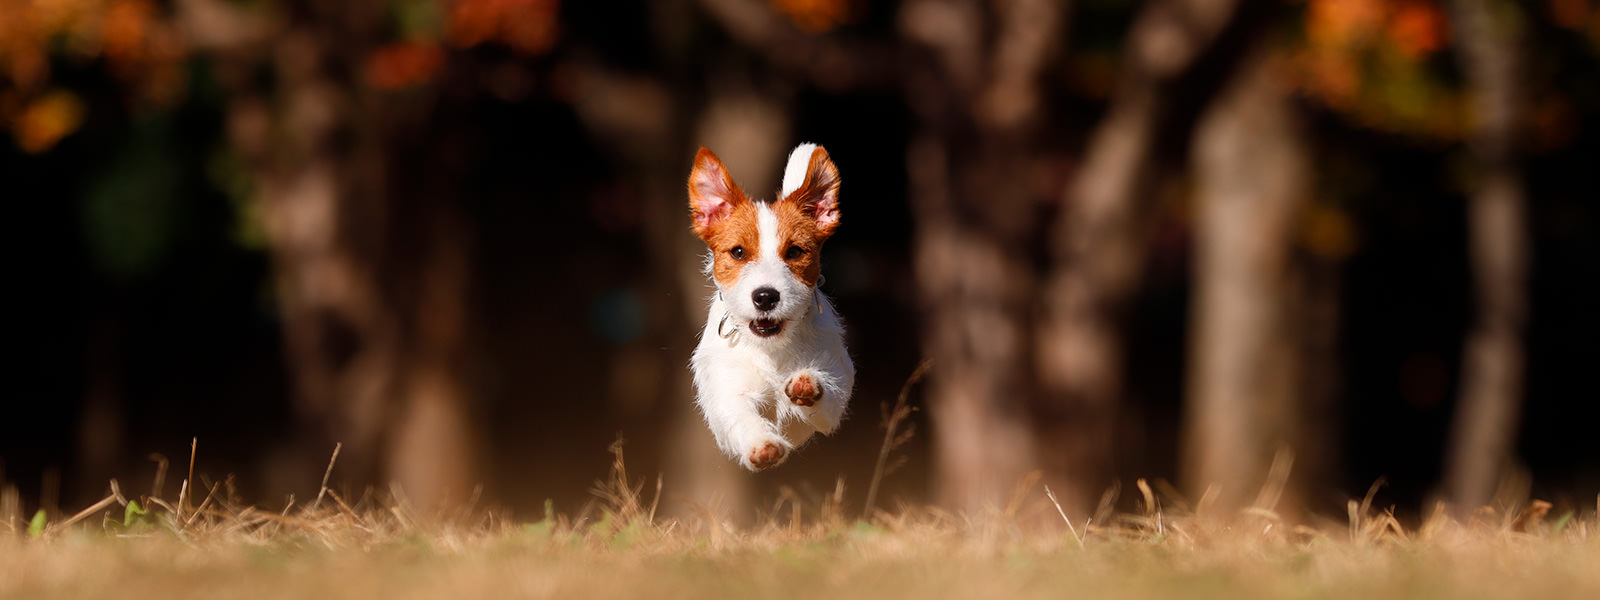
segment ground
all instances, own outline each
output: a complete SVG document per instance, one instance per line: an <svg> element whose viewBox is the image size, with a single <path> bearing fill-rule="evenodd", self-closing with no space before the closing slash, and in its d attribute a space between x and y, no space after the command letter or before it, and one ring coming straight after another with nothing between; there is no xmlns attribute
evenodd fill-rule
<svg viewBox="0 0 1600 600"><path fill-rule="evenodd" d="M0 514L0 598L386 598L788 598L820 600L863 598L1449 598L1600 599L1600 531L1587 508L1567 513L1539 503L1455 520L1441 513L1407 529L1383 510L1353 502L1347 522L1292 526L1261 506L1228 519L1150 510L1112 517L1093 524L1040 521L1019 511L967 518L914 507L876 513L870 520L848 516L827 498L815 506L792 503L751 525L657 518L639 487L616 478L596 487L597 504L579 515L517 520L470 512L446 519L422 519L399 502L350 502L333 493L298 508L268 512L217 497L137 500L116 494L72 517L32 520Z"/></svg>
<svg viewBox="0 0 1600 600"><path fill-rule="evenodd" d="M190 539L168 532L120 538L95 532L42 540L10 540L0 546L0 598L757 598L1122 598L1600 598L1600 547L1591 531L1542 535L1455 532L1439 538L1365 542L1317 537L1291 543L1234 531L1205 542L1165 539L1119 540L1090 537L1080 549L1072 536L1047 536L857 525L806 534L772 531L718 536L649 531L591 536L545 530L538 526L471 533L412 533L373 543L294 536L295 540Z"/></svg>

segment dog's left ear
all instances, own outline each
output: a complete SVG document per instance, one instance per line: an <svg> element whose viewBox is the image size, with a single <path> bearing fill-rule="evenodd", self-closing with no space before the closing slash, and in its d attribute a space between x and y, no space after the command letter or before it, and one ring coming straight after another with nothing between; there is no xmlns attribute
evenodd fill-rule
<svg viewBox="0 0 1600 600"><path fill-rule="evenodd" d="M827 151L822 147L804 143L791 154L784 181L785 200L796 202L814 219L820 238L827 239L839 225L840 216L838 200L840 181L838 171ZM793 181L797 176L802 176L801 181Z"/></svg>

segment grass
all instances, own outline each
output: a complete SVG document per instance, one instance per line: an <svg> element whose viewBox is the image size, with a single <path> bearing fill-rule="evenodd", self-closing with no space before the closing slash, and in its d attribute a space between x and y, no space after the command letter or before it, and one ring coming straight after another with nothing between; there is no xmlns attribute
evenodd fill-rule
<svg viewBox="0 0 1600 600"><path fill-rule="evenodd" d="M232 499L225 483L191 487L192 474L182 482L176 499L125 497L114 482L107 499L54 523L15 514L15 494L0 505L0 598L509 598L640 597L663 598L1094 598L1600 598L1600 529L1591 515L1549 515L1549 504L1534 502L1519 510L1481 512L1464 524L1439 512L1413 529L1366 501L1352 502L1346 523L1292 526L1263 505L1224 519L1162 509L1182 503L1162 500L1140 481L1145 510L1073 524L1036 518L1057 514L1042 491L1035 511L1010 509L981 517L954 515L920 507L876 512L870 520L854 520L841 511L838 494L811 506L790 497L754 526L742 529L709 519L660 519L645 485L628 479L619 443L611 477L596 485L594 506L573 518L548 509L540 521L515 522L472 511L423 519L400 500L369 497L353 502L325 489L314 502L267 512Z"/></svg>

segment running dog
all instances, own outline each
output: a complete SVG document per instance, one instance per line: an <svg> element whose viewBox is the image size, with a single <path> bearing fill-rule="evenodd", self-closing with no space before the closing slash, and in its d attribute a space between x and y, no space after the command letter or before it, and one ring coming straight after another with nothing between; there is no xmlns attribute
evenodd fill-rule
<svg viewBox="0 0 1600 600"><path fill-rule="evenodd" d="M752 200L737 186L723 163L709 149L699 149L687 186L693 230L709 247L704 269L716 286L705 325L691 362L697 402L721 450L748 470L757 471L777 466L815 433L830 434L840 425L854 386L855 369L845 347L841 319L819 287L823 282L820 258L822 245L839 227L839 174L824 147L803 143L790 154L776 201Z"/></svg>

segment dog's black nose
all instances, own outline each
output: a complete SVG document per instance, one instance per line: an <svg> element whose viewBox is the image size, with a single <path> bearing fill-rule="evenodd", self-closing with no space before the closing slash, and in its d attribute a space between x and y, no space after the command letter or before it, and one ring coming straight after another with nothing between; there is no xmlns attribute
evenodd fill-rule
<svg viewBox="0 0 1600 600"><path fill-rule="evenodd" d="M755 290L752 294L752 300L754 305L758 310L765 311L770 311L776 307L780 299L780 293L772 287L763 287Z"/></svg>

